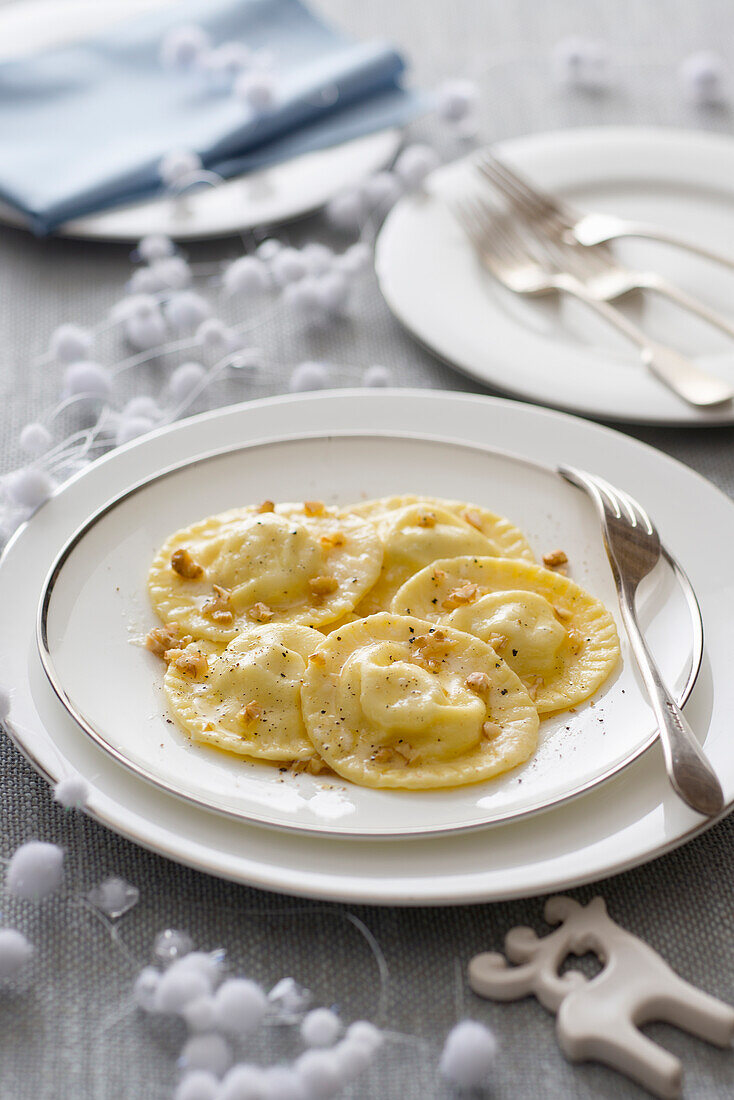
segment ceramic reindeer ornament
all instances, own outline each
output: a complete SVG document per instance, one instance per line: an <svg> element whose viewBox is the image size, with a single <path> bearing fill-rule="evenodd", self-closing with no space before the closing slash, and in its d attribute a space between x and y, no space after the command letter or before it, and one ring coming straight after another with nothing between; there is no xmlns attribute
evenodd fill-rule
<svg viewBox="0 0 734 1100"><path fill-rule="evenodd" d="M546 921L560 927L540 939L531 928L517 927L509 931L504 942L507 960L499 953L479 954L469 964L469 982L476 994L495 1000L514 1000L532 994L556 1016L557 1039L564 1053L571 1061L598 1060L626 1074L661 1098L679 1097L683 1071L679 1060L641 1033L638 1026L654 1021L665 1021L723 1048L734 1041L734 1009L682 980L653 949L610 919L603 899L597 896L585 907L567 896L548 899L544 912ZM568 954L580 955L593 951L604 967L592 980L575 970L558 973Z"/></svg>

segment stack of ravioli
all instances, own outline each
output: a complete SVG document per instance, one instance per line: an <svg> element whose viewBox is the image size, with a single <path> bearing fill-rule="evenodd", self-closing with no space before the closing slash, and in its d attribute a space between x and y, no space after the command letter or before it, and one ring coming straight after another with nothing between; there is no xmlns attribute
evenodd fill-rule
<svg viewBox="0 0 734 1100"><path fill-rule="evenodd" d="M171 535L153 560L148 585L153 608L164 624L149 633L145 645L168 664L163 687L177 723L195 740L252 759L317 773L326 768L355 783L371 787L418 789L456 786L488 779L528 761L537 747L540 718L587 700L611 674L620 656L613 616L597 600L561 573L537 564L525 535L510 521L471 503L404 495L368 501L345 508L327 507L318 500L277 505L270 501L209 517Z"/></svg>

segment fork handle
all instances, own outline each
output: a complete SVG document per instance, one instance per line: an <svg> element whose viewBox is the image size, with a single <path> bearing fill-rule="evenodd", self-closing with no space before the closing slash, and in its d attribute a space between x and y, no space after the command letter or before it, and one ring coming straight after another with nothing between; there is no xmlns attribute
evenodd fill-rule
<svg viewBox="0 0 734 1100"><path fill-rule="evenodd" d="M734 323L695 297L689 294L663 277L651 272L646 272L640 276L640 287L654 292L666 298L699 317L708 323L718 328L730 337L734 338Z"/></svg>
<svg viewBox="0 0 734 1100"><path fill-rule="evenodd" d="M648 239L687 251L734 271L734 257L702 245L687 237L649 223L630 222L604 215L595 216L587 215L580 219L572 231L573 235L578 242L584 245L591 245L603 243L616 239L631 237Z"/></svg>
<svg viewBox="0 0 734 1100"><path fill-rule="evenodd" d="M582 282L565 273L555 277L555 286L581 301L625 335L639 348L642 361L656 377L687 402L695 407L707 407L721 404L732 399L734 391L727 382L701 369L674 350L649 339L645 333L622 313L608 303L592 297L586 290Z"/></svg>
<svg viewBox="0 0 734 1100"><path fill-rule="evenodd" d="M656 718L667 771L672 785L681 798L694 810L707 816L713 816L721 812L724 806L724 797L719 781L699 745L686 719L666 688L654 659L638 624L634 606L634 592L625 591L620 606L622 617Z"/></svg>

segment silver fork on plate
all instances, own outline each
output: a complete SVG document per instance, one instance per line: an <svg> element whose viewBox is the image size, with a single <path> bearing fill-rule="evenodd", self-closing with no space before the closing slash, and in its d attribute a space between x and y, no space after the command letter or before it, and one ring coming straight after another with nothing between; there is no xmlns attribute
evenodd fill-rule
<svg viewBox="0 0 734 1100"><path fill-rule="evenodd" d="M657 530L645 510L631 497L600 478L572 467L561 466L558 471L566 480L585 491L593 501L602 523L605 544L617 590L622 618L657 721L667 774L674 789L686 804L701 814L712 816L720 812L724 805L723 793L718 779L683 714L665 685L638 622L634 596L642 580L650 574L664 553Z"/></svg>
<svg viewBox="0 0 734 1100"><path fill-rule="evenodd" d="M702 245L691 239L650 223L640 222L603 213L584 212L533 185L489 150L484 150L477 156L477 165L485 174L501 172L508 183L524 193L526 200L534 206L537 217L548 217L567 234L569 239L585 246L592 246L623 237L640 237L671 245L693 253L730 269L734 269L734 258Z"/></svg>
<svg viewBox="0 0 734 1100"><path fill-rule="evenodd" d="M455 201L455 211L484 264L500 282L515 293L532 296L564 292L583 302L620 331L637 346L642 361L658 379L690 404L699 407L718 405L733 398L734 391L725 381L704 371L674 350L650 339L640 328L607 302L596 287L566 268L564 260L559 261L560 246L533 233L511 214L495 214L478 198L467 198Z"/></svg>
<svg viewBox="0 0 734 1100"><path fill-rule="evenodd" d="M636 271L622 264L611 251L602 244L582 247L569 228L568 220L556 211L565 209L558 201L535 189L500 161L489 150L479 154L478 167L483 175L522 219L532 223L537 231L575 251L580 263L583 259L589 277L598 275L597 284L602 300L612 301L635 290L648 290L663 296L734 338L734 323L654 271Z"/></svg>

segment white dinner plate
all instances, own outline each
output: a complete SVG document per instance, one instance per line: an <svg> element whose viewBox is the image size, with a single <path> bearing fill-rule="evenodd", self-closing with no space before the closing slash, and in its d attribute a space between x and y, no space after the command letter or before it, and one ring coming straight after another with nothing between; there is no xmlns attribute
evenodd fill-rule
<svg viewBox="0 0 734 1100"><path fill-rule="evenodd" d="M12 687L11 732L19 747L43 774L53 780L75 769L91 781L89 813L112 829L160 853L206 871L268 889L316 897L391 904L447 904L531 895L602 877L654 857L701 831L707 823L681 803L668 786L657 745L616 776L583 796L541 814L494 827L445 836L399 840L332 838L267 828L204 809L159 789L119 764L81 729L57 699L44 673L36 645L36 617L39 595L58 551L97 509L156 471L218 449L310 432L417 433L519 452L534 462L585 467L619 484L642 501L655 518L663 538L688 573L701 603L707 636L704 663L685 711L721 780L728 806L734 802L734 745L730 732L734 682L730 676L731 624L734 619L734 587L729 549L734 539L734 507L719 491L688 469L640 443L581 420L511 402L468 395L414 391L343 391L257 401L192 418L116 450L61 488L13 538L0 562L0 603L7 628L0 637L1 679ZM508 505L500 483L485 488L482 495ZM544 515L539 537L559 532ZM580 494L573 507L584 509Z"/></svg>
<svg viewBox="0 0 734 1100"><path fill-rule="evenodd" d="M446 361L485 384L532 401L598 418L652 424L708 425L734 423L734 402L709 410L692 408L663 386L641 364L635 348L582 305L556 296L527 299L503 289L482 267L450 208L451 199L484 186L469 157L437 170L427 181L426 193L407 196L390 212L378 241L376 263L381 289L393 313L423 344ZM596 128L530 135L498 144L497 154L542 186L584 208L657 223L734 256L734 140L723 135L640 128ZM669 343L707 369L734 383L734 342L674 305L646 293L616 304L660 342ZM619 257L638 269L657 270L731 319L734 273L681 250L647 241L623 240L612 245Z"/></svg>
<svg viewBox="0 0 734 1100"><path fill-rule="evenodd" d="M89 735L138 775L197 804L261 824L338 836L395 838L451 832L501 823L535 813L592 789L637 757L655 739L655 725L620 626L624 660L592 701L542 721L539 749L527 764L491 781L448 790L418 791L371 790L333 777L297 775L191 743L172 721L161 687L164 665L138 643L158 621L146 601L145 578L154 552L170 533L210 514L262 499L323 499L333 505L408 492L468 500L510 517L527 534L538 558L561 543L571 558L574 579L616 611L615 591L597 517L589 500L554 471L489 449L414 436L374 433L317 435L242 446L158 472L93 515L54 561L39 606L39 644L42 660L56 692ZM689 694L700 664L701 649L686 599L670 567L662 563L642 608L648 636L666 681L681 702Z"/></svg>
<svg viewBox="0 0 734 1100"><path fill-rule="evenodd" d="M398 129L391 128L297 157L217 184L194 190L182 200L163 196L122 206L68 221L54 232L62 236L114 241L136 241L147 234L162 233L180 241L217 237L291 220L319 209L338 192L352 186L390 161L402 140ZM172 0L43 0L26 0L22 3L0 7L0 60L11 59L106 31L116 21L171 4ZM18 211L0 201L0 221L23 227L26 221Z"/></svg>

